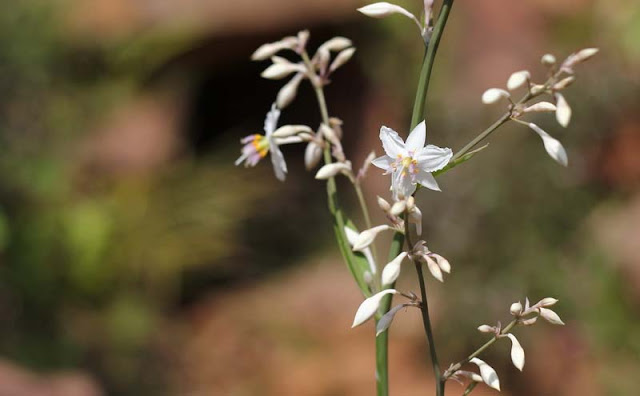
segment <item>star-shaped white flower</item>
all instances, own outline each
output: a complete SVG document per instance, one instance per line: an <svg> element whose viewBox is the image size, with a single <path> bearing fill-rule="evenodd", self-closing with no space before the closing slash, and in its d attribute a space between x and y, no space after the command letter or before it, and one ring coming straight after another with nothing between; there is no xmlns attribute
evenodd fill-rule
<svg viewBox="0 0 640 396"><path fill-rule="evenodd" d="M275 174L279 180L284 181L287 173L287 166L283 155L279 147L279 144L291 143L284 139L277 140L273 135L277 127L278 120L281 112L274 103L267 114L264 123L264 129L265 135L256 134L247 136L240 141L243 145L241 156L236 160L235 165L245 162L245 166L255 166L260 160L266 156L269 151L271 152L271 158ZM299 138L293 137L292 142L300 142Z"/></svg>
<svg viewBox="0 0 640 396"><path fill-rule="evenodd" d="M444 168L450 160L453 154L451 148L441 148L434 145L425 146L426 134L426 125L424 120L410 132L406 144L395 131L385 126L381 127L380 137L386 155L380 157L373 160L372 164L386 171L385 174L392 174L392 189L395 200L412 195L418 183L432 190L440 191L438 184L431 173Z"/></svg>

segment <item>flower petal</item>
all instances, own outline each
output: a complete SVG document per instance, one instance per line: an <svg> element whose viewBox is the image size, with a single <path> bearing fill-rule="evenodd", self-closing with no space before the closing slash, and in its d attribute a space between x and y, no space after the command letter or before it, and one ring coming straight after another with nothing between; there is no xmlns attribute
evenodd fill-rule
<svg viewBox="0 0 640 396"><path fill-rule="evenodd" d="M280 116L280 110L277 108L275 103L271 106L271 110L267 113L264 124L264 129L266 137L270 137L270 135L274 132L277 127L278 120Z"/></svg>
<svg viewBox="0 0 640 396"><path fill-rule="evenodd" d="M279 147L273 142L270 146L271 155L271 159L274 169L275 174L278 180L283 181L286 179L287 168L285 160L283 155Z"/></svg>
<svg viewBox="0 0 640 396"><path fill-rule="evenodd" d="M434 277L441 282L444 282L442 272L436 261L430 257L426 256L424 256L426 262L429 270Z"/></svg>
<svg viewBox="0 0 640 396"><path fill-rule="evenodd" d="M422 149L415 159L417 160L419 168L427 172L433 172L444 168L449 162L453 154L451 148L443 148L433 145L428 145Z"/></svg>
<svg viewBox="0 0 640 396"><path fill-rule="evenodd" d="M389 294L397 294L398 292L394 289L386 289L364 300L359 307L355 315L353 323L352 328L360 325L365 322L369 319L375 314L379 307L381 301L383 297Z"/></svg>
<svg viewBox="0 0 640 396"><path fill-rule="evenodd" d="M411 132L408 137L406 141L405 148L408 152L412 152L416 153L420 150L425 146L426 136L426 123L424 120L416 126Z"/></svg>
<svg viewBox="0 0 640 396"><path fill-rule="evenodd" d="M384 155L373 160L371 163L375 166L386 171L388 171L391 169L391 165L394 160L390 157L386 155Z"/></svg>
<svg viewBox="0 0 640 396"><path fill-rule="evenodd" d="M417 187L407 175L403 176L403 172L397 171L392 174L392 187L394 199L397 200L406 198L412 195L415 191Z"/></svg>
<svg viewBox="0 0 640 396"><path fill-rule="evenodd" d="M405 155L406 153L404 141L400 137L397 132L392 129L385 126L382 126L380 130L380 139L386 154L390 157L395 158L399 155Z"/></svg>
<svg viewBox="0 0 640 396"><path fill-rule="evenodd" d="M480 374L484 382L489 386L499 391L500 391L500 385L498 376L494 369L482 360L478 358L471 358L470 362L477 365L480 370Z"/></svg>
<svg viewBox="0 0 640 396"><path fill-rule="evenodd" d="M370 248L366 247L368 248L362 249L362 253L365 257L369 265L371 274L377 274L377 267ZM344 229L347 240L351 247L355 244L358 239L360 235L357 231L345 225Z"/></svg>
<svg viewBox="0 0 640 396"><path fill-rule="evenodd" d="M513 334L507 334L507 337L511 340L512 344L511 353L511 358L513 363L515 367L522 371L525 363L525 355L524 350L521 346L519 342Z"/></svg>
<svg viewBox="0 0 640 396"><path fill-rule="evenodd" d="M362 231L356 240L353 245L352 250L357 251L361 251L373 243L374 240L379 233L383 231L391 229L388 225L381 225Z"/></svg>
<svg viewBox="0 0 640 396"><path fill-rule="evenodd" d="M437 191L441 191L441 190L436 180L432 174L431 173L420 170L416 177L417 182L423 186L432 190Z"/></svg>

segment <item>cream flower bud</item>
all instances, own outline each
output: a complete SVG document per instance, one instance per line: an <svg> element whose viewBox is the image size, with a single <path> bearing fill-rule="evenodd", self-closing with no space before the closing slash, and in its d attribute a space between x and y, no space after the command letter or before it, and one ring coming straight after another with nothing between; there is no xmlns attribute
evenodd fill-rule
<svg viewBox="0 0 640 396"><path fill-rule="evenodd" d="M389 212L391 208L391 207L388 201L379 196L377 196L377 202L379 207L385 212Z"/></svg>
<svg viewBox="0 0 640 396"><path fill-rule="evenodd" d="M329 72L333 72L348 62L352 57L356 50L356 49L352 47L344 50L340 52L332 63L329 68Z"/></svg>
<svg viewBox="0 0 640 396"><path fill-rule="evenodd" d="M305 168L308 170L315 168L318 164L322 157L322 148L315 141L310 141L305 150L304 160L305 164Z"/></svg>
<svg viewBox="0 0 640 396"><path fill-rule="evenodd" d="M511 340L512 344L511 353L511 358L513 363L515 367L522 371L525 363L525 355L524 350L521 346L519 342L513 334L507 334L507 337Z"/></svg>
<svg viewBox="0 0 640 396"><path fill-rule="evenodd" d="M522 319L520 323L525 326L529 326L535 324L537 320L538 317L533 317L528 319L523 320Z"/></svg>
<svg viewBox="0 0 640 396"><path fill-rule="evenodd" d="M565 78L564 78L555 84L553 85L552 89L555 90L561 90L566 88L572 84L575 80L575 76L569 76Z"/></svg>
<svg viewBox="0 0 640 396"><path fill-rule="evenodd" d="M395 258L384 267L381 278L383 285L390 285L396 281L400 273L402 261L407 257L408 253L402 252Z"/></svg>
<svg viewBox="0 0 640 396"><path fill-rule="evenodd" d="M510 313L515 316L521 314L523 308L521 303L519 302L515 302L517 303L513 303L510 308Z"/></svg>
<svg viewBox="0 0 640 396"><path fill-rule="evenodd" d="M279 109L283 109L287 107L295 98L300 84L304 77L304 73L297 73L291 80L282 87L278 93L276 101L277 106Z"/></svg>
<svg viewBox="0 0 640 396"><path fill-rule="evenodd" d="M564 323L557 314L553 311L549 309L544 308L540 308L540 315L551 324L560 325L564 325Z"/></svg>
<svg viewBox="0 0 640 396"><path fill-rule="evenodd" d="M566 152L564 148L560 142L551 136L535 124L533 123L529 123L528 126L533 130L540 136L543 141L544 147L547 152L553 159L559 163L564 166L568 166L568 160Z"/></svg>
<svg viewBox="0 0 640 396"><path fill-rule="evenodd" d="M261 73L261 77L268 79L276 80L284 78L292 73L297 72L303 72L304 68L300 65L292 63L274 63L266 69Z"/></svg>
<svg viewBox="0 0 640 396"><path fill-rule="evenodd" d="M416 232L418 236L421 236L422 232L422 213L420 209L416 206L414 206L414 207L411 211L410 209L410 214L409 214L411 222L415 224L416 228ZM412 198L414 197L409 197Z"/></svg>
<svg viewBox="0 0 640 396"><path fill-rule="evenodd" d="M496 389L496 390L500 391L500 385L498 376L494 369L482 360L478 358L471 358L470 363L476 364L480 370L480 375L485 383L492 388Z"/></svg>
<svg viewBox="0 0 640 396"><path fill-rule="evenodd" d="M339 138L337 134L335 133L334 129L323 123L319 128L319 132L330 141L333 142L339 142Z"/></svg>
<svg viewBox="0 0 640 396"><path fill-rule="evenodd" d="M566 100L562 94L557 91L554 95L556 101L557 108L556 115L556 119L560 125L566 128L569 124L571 119L572 113L571 108Z"/></svg>
<svg viewBox="0 0 640 396"><path fill-rule="evenodd" d="M309 38L310 34L309 30L303 30L299 32L298 31L297 38L298 42L297 43L297 50L298 52L302 52L301 50L305 48Z"/></svg>
<svg viewBox="0 0 640 396"><path fill-rule="evenodd" d="M284 138L296 135L303 132L309 133L313 133L312 129L307 126L303 125L286 125L279 128L273 132L272 136L276 138Z"/></svg>
<svg viewBox="0 0 640 396"><path fill-rule="evenodd" d="M380 2L372 4L357 9L358 11L367 16L377 18L382 18L390 15L397 14L401 14L415 20L416 19L414 15L405 9L399 6L385 2Z"/></svg>
<svg viewBox="0 0 640 396"><path fill-rule="evenodd" d="M493 333L495 332L495 328L492 326L486 325L482 325L478 327L478 331L485 333Z"/></svg>
<svg viewBox="0 0 640 396"><path fill-rule="evenodd" d="M555 112L557 109L555 105L549 102L543 101L544 102L539 102L532 105L528 107L523 110L525 113L534 112Z"/></svg>
<svg viewBox="0 0 640 396"><path fill-rule="evenodd" d="M539 301L536 305L536 306L541 307L547 307L555 305L558 301L557 299L549 297L548 297Z"/></svg>
<svg viewBox="0 0 640 396"><path fill-rule="evenodd" d="M579 51L575 54L574 63L578 63L583 62L591 58L596 55L599 51L599 49L597 48L587 48Z"/></svg>
<svg viewBox="0 0 640 396"><path fill-rule="evenodd" d="M441 270L446 273L450 273L451 271L451 266L448 260L438 254L432 254Z"/></svg>
<svg viewBox="0 0 640 396"><path fill-rule="evenodd" d="M541 63L546 66L553 66L557 61L555 56L551 54L544 54L541 59Z"/></svg>
<svg viewBox="0 0 640 396"><path fill-rule="evenodd" d="M329 51L338 52L346 49L347 48L352 46L352 42L350 39L343 37L334 37L321 45L321 47Z"/></svg>
<svg viewBox="0 0 640 396"><path fill-rule="evenodd" d="M441 282L445 282L444 281L441 269L435 260L430 257L425 255L424 258L425 261L429 270L434 277L435 278Z"/></svg>
<svg viewBox="0 0 640 396"><path fill-rule="evenodd" d="M341 173L346 173L351 172L351 163L347 161L348 162L337 162L325 165L319 169L315 176L316 179L321 180L325 180L335 176Z"/></svg>
<svg viewBox="0 0 640 396"><path fill-rule="evenodd" d="M490 88L483 93L482 98L482 102L485 104L491 104L495 103L502 98L510 98L510 93L502 89L494 88Z"/></svg>
<svg viewBox="0 0 640 396"><path fill-rule="evenodd" d="M257 49L251 56L251 60L258 61L265 60L271 57L280 51L284 49L291 49L295 48L298 43L298 38L290 36L277 42L264 44Z"/></svg>
<svg viewBox="0 0 640 396"><path fill-rule="evenodd" d="M369 319L375 314L379 307L382 299L387 295L392 294L399 294L395 289L386 289L364 300L359 307L355 315L353 323L352 328L360 325L365 322Z"/></svg>
<svg viewBox="0 0 640 396"><path fill-rule="evenodd" d="M391 229L388 225L380 225L363 231L360 233L354 244L352 249L355 251L360 251L371 245L379 233Z"/></svg>
<svg viewBox="0 0 640 396"><path fill-rule="evenodd" d="M510 90L514 90L519 88L529 81L530 77L530 73L526 70L522 70L514 73L509 77L507 84L507 88Z"/></svg>
<svg viewBox="0 0 640 396"><path fill-rule="evenodd" d="M398 216L406 211L407 205L407 204L406 200L400 200L395 202L391 208L391 214Z"/></svg>

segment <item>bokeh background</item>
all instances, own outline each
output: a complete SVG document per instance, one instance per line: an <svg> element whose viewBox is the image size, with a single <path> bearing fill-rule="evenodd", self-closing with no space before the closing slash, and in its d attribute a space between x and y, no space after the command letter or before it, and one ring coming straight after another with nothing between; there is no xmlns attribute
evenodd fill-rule
<svg viewBox="0 0 640 396"><path fill-rule="evenodd" d="M373 326L350 329L352 316L361 299L333 243L323 186L303 169L303 147L285 147L290 173L285 184L276 181L268 161L250 170L233 167L241 137L258 131L281 83L258 78L266 64L249 62L249 55L261 44L309 27L312 48L337 34L352 38L358 50L355 60L339 71L327 91L330 113L345 120L345 149L357 164L373 149L381 152L377 136L381 123L406 133L422 51L414 26L402 16L376 21L354 12L363 2L352 0L32 0L3 2L0 21L0 396L72 395L370 395L374 394ZM536 120L569 151L570 166L564 170L546 156L539 138L522 126L508 125L491 136L489 149L440 179L444 193L423 193L419 200L425 216L425 234L430 247L450 259L454 271L444 285L428 280L440 358L445 367L484 342L475 327L507 320L510 302L554 296L562 300L556 309L568 325L559 329L544 323L516 332L528 355L524 374L510 365L506 340L484 356L499 372L505 395L637 395L640 355L640 8L635 0L457 0L443 40L428 101L429 141L457 149L491 123L503 109L480 104L480 94L490 86L503 86L511 72L527 68L542 80L541 54L552 51L559 59L578 48L598 46L602 54L578 69L578 82L566 92L575 114L569 129L560 128L550 115ZM433 388L418 312L410 311L397 317L391 332L391 388L394 395L424 395ZM305 86L294 104L284 112L282 122L318 125L319 117L311 90ZM369 197L386 194L388 180L373 171L365 185ZM406 271L399 281L404 289L417 289L412 271ZM344 184L340 200L355 213L354 197ZM398 2L417 13L422 2L409 0ZM461 394L463 388L451 383L448 394ZM478 395L495 393L477 387Z"/></svg>

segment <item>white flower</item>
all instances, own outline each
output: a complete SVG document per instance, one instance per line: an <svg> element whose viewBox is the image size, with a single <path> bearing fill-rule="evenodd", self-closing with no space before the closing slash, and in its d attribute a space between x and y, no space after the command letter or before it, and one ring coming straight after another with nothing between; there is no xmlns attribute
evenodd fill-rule
<svg viewBox="0 0 640 396"><path fill-rule="evenodd" d="M365 322L369 319L375 314L378 309L382 299L385 296L389 294L397 294L398 292L394 289L386 289L366 299L359 307L355 315L353 323L352 328L360 325Z"/></svg>
<svg viewBox="0 0 640 396"><path fill-rule="evenodd" d="M556 139L552 137L538 126L532 122L527 125L533 130L540 136L543 141L544 147L547 152L553 159L559 163L564 166L568 166L568 158L565 150L561 143Z"/></svg>
<svg viewBox="0 0 640 396"><path fill-rule="evenodd" d="M395 199L412 195L418 183L432 190L441 191L432 173L445 167L453 155L450 148L442 148L432 145L425 146L426 134L426 126L424 121L415 127L408 137L406 143L399 137L398 133L387 127L383 126L380 131L380 137L386 155L379 157L372 161L373 165L386 171L385 174L392 173L392 190Z"/></svg>
<svg viewBox="0 0 640 396"><path fill-rule="evenodd" d="M240 141L244 145L241 151L241 155L235 162L236 166L244 162L245 166L254 166L270 152L275 174L279 180L284 181L286 177L287 169L286 163L278 144L284 144L277 141L273 134L276 129L278 120L280 115L280 110L273 104L270 111L267 113L264 124L264 129L265 135L255 134L247 136ZM297 140L284 143L288 143L299 142Z"/></svg>

